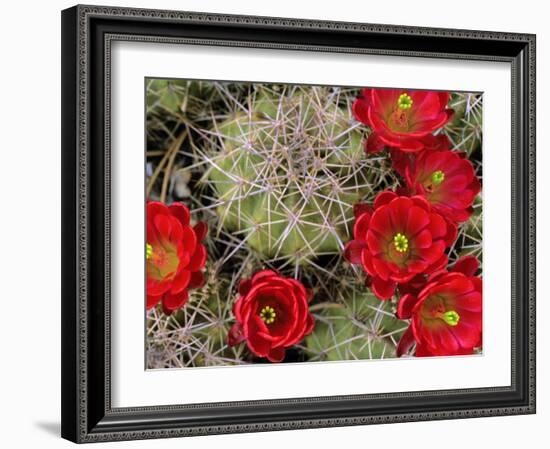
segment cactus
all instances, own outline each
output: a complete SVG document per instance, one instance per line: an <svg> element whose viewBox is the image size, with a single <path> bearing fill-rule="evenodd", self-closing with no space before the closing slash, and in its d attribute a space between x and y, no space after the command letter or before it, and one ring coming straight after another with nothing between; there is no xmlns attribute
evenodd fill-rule
<svg viewBox="0 0 550 449"><path fill-rule="evenodd" d="M298 279L314 293L310 308L316 323L313 332L289 351L287 361L318 361L390 358L395 356L396 344L408 323L394 318L395 301L378 301L364 284L365 279L359 268L346 264L341 255L341 247L350 239L353 222L352 205L358 201L371 202L378 191L396 188L400 183L386 154L366 156L363 149L365 128L353 119L351 104L359 89L155 79L147 81L147 164L150 198L185 202L190 208L193 221L207 221L210 231L205 243L208 251L205 287L191 290L185 308L166 316L159 307L147 312L147 368L166 368L234 365L261 362L243 344L228 348L227 334L234 321L232 310L239 280L251 277L257 270L268 268ZM458 110L452 122L443 130L451 139L454 149L467 152L481 178L481 99L479 94L452 93L451 106ZM459 235L449 254L451 264L462 254L475 254L481 259L482 208L480 195L476 200L470 220L460 226Z"/></svg>
<svg viewBox="0 0 550 449"><path fill-rule="evenodd" d="M474 152L481 149L482 139L482 111L483 107L482 94L468 93L453 93L449 104L455 111L454 117L446 126L444 131L451 140L453 148L458 148L469 156Z"/></svg>
<svg viewBox="0 0 550 449"><path fill-rule="evenodd" d="M453 150L466 153L469 160L473 163L478 179L482 180L482 149L483 97L481 93L453 93L449 105L456 111L452 121L445 127L443 132L450 138ZM473 212L468 221L460 226L457 239L450 253L450 261L452 262L462 256L467 255L474 255L482 262L482 226L483 222L482 199L482 192L476 199L473 206Z"/></svg>
<svg viewBox="0 0 550 449"><path fill-rule="evenodd" d="M453 118L442 131L450 138L453 150L466 153L469 160L473 163L478 179L482 180L482 171L483 97L481 93L465 93L456 92L451 94L450 106L456 111ZM460 257L466 255L474 255L482 262L482 225L483 221L482 204L482 193L480 193L474 202L472 214L467 222L460 225L457 240L451 249L449 258L451 263Z"/></svg>
<svg viewBox="0 0 550 449"><path fill-rule="evenodd" d="M327 361L392 358L396 357L396 346L403 332L407 327L407 323L396 318L394 313L395 305L389 301L380 301L363 285L344 278L335 294L337 301L326 304L320 313L316 314L316 325L312 334L306 337L304 349L310 361Z"/></svg>
<svg viewBox="0 0 550 449"><path fill-rule="evenodd" d="M246 107L237 103L228 116L216 124L210 134L210 167L203 180L210 184L218 199L219 226L237 235L266 260L285 261L295 265L303 265L319 256L339 253L350 236L350 227L353 220L353 204L372 196L381 184L387 184L388 172L380 158L366 158L363 150L362 135L351 116L349 106L349 93L337 88L311 87L282 87L277 90L256 86L247 100Z"/></svg>
<svg viewBox="0 0 550 449"><path fill-rule="evenodd" d="M147 113L149 116L154 115L187 115L196 116L206 112L212 102L216 99L217 91L212 83L201 81L157 79L147 79Z"/></svg>
<svg viewBox="0 0 550 449"><path fill-rule="evenodd" d="M224 276L219 276L220 264L209 264L206 275L207 282L203 288L191 291L188 302L185 307L169 316L163 314L159 308L151 310L147 316L147 368L153 369L172 367L232 365L246 363L246 355L243 347L229 347L226 342L228 331L233 321L232 311L233 295L233 284L239 280Z"/></svg>
<svg viewBox="0 0 550 449"><path fill-rule="evenodd" d="M451 253L451 261L455 260L462 256L471 255L475 256L481 263L483 259L483 252L482 237L483 223L482 204L481 195L478 195L475 200L473 206L473 211L468 221L460 226L457 240L454 249Z"/></svg>

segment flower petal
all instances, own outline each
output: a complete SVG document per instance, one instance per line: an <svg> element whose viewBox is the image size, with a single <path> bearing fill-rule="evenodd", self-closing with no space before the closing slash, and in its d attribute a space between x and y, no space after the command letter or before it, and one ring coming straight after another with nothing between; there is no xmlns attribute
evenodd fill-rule
<svg viewBox="0 0 550 449"><path fill-rule="evenodd" d="M274 363L279 363L283 361L285 356L285 349L281 347L277 347L275 348L271 348L270 352L267 355L268 360Z"/></svg>
<svg viewBox="0 0 550 449"><path fill-rule="evenodd" d="M180 222L182 226L187 226L190 222L190 212L187 206L179 202L175 202L168 207L172 216L176 217Z"/></svg>
<svg viewBox="0 0 550 449"><path fill-rule="evenodd" d="M354 264L361 264L361 254L363 250L367 247L367 244L363 241L356 240L352 240L345 245L344 252L344 257L349 263Z"/></svg>
<svg viewBox="0 0 550 449"><path fill-rule="evenodd" d="M207 251L203 244L199 244L196 249L191 258L187 267L188 270L193 271L198 271L204 267L207 257Z"/></svg>
<svg viewBox="0 0 550 449"><path fill-rule="evenodd" d="M379 299L383 300L387 300L391 298L395 292L396 284L394 281L385 281L379 277L375 276L372 280L371 287L374 293Z"/></svg>
<svg viewBox="0 0 550 449"><path fill-rule="evenodd" d="M204 222L200 221L202 222L197 222L193 228L195 232L196 236L198 242L202 241L206 236L208 232L208 225Z"/></svg>
<svg viewBox="0 0 550 449"><path fill-rule="evenodd" d="M244 330L241 325L241 324L237 322L230 329L228 333L227 342L229 346L234 346L240 343L245 340Z"/></svg>
<svg viewBox="0 0 550 449"><path fill-rule="evenodd" d="M191 279L191 272L186 269L181 269L176 275L172 282L172 286L170 292L173 295L180 293L184 289L188 286Z"/></svg>
<svg viewBox="0 0 550 449"><path fill-rule="evenodd" d="M396 315L398 318L403 320L408 319L411 317L414 307L418 301L417 297L411 294L406 294L401 297L398 303L397 308Z"/></svg>
<svg viewBox="0 0 550 449"><path fill-rule="evenodd" d="M386 145L385 143L376 132L372 132L368 137L365 146L365 150L367 154L374 154L380 152L384 149Z"/></svg>
<svg viewBox="0 0 550 449"><path fill-rule="evenodd" d="M458 272L462 273L467 276L474 276L477 271L479 267L479 263L478 259L474 256L464 256L459 259L456 262L449 270L453 272Z"/></svg>
<svg viewBox="0 0 550 449"><path fill-rule="evenodd" d="M374 208L376 209L380 208L380 207L388 204L398 196L395 192L387 190L382 192L377 195L374 201Z"/></svg>
<svg viewBox="0 0 550 449"><path fill-rule="evenodd" d="M165 314L170 314L175 311L184 306L188 299L188 295L187 290L183 290L176 294L167 293L163 296L162 301L163 310Z"/></svg>
<svg viewBox="0 0 550 449"><path fill-rule="evenodd" d="M397 347L396 352L397 357L400 357L407 352L408 352L414 343L414 336L410 326L404 333L401 338L399 342Z"/></svg>
<svg viewBox="0 0 550 449"><path fill-rule="evenodd" d="M204 274L200 271L195 271L191 273L191 278L189 283L188 288L200 288L204 286L206 281L205 278Z"/></svg>

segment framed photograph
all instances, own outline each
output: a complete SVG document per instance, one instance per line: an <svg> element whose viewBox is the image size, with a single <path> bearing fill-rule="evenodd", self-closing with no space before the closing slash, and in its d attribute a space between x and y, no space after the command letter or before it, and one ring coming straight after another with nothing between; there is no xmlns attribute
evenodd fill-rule
<svg viewBox="0 0 550 449"><path fill-rule="evenodd" d="M535 413L535 35L89 6L76 6L62 12L62 214L62 436L76 443Z"/></svg>

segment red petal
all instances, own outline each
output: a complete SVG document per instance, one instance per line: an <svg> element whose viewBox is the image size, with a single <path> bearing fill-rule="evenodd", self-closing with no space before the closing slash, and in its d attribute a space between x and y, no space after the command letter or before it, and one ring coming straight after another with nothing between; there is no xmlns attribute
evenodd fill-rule
<svg viewBox="0 0 550 449"><path fill-rule="evenodd" d="M367 97L360 97L355 100L352 105L352 111L355 119L361 122L366 125L369 125L368 118L368 111L369 101Z"/></svg>
<svg viewBox="0 0 550 449"><path fill-rule="evenodd" d="M388 240L393 237L393 236L396 231L394 224L391 219L390 208L388 207L382 207L375 210L371 218L370 224L370 228L371 232L374 230L381 236Z"/></svg>
<svg viewBox="0 0 550 449"><path fill-rule="evenodd" d="M147 219L152 221L156 215L170 215L169 209L167 207L164 203L156 201L151 201L147 203L147 209L146 211Z"/></svg>
<svg viewBox="0 0 550 449"><path fill-rule="evenodd" d="M415 237L413 242L414 248L427 248L432 245L432 236L430 232L426 229L422 231Z"/></svg>
<svg viewBox="0 0 550 449"><path fill-rule="evenodd" d="M206 237L208 230L208 225L204 222L200 222L196 223L196 224L193 228L195 232L197 240L197 241L201 241Z"/></svg>
<svg viewBox="0 0 550 449"><path fill-rule="evenodd" d="M396 314L399 319L409 319L411 316L414 307L418 301L418 298L415 296L410 294L406 294L400 298L397 308Z"/></svg>
<svg viewBox="0 0 550 449"><path fill-rule="evenodd" d="M156 228L161 236L167 237L169 236L172 229L172 225L170 217L166 215L156 215L153 219L154 224Z"/></svg>
<svg viewBox="0 0 550 449"><path fill-rule="evenodd" d="M404 333L401 338L399 342L397 347L396 354L399 358L400 357L407 352L411 348L414 343L414 336L410 326Z"/></svg>
<svg viewBox="0 0 550 449"><path fill-rule="evenodd" d="M416 255L428 264L432 264L440 259L444 255L445 245L441 240L437 240L428 248L417 248Z"/></svg>
<svg viewBox="0 0 550 449"><path fill-rule="evenodd" d="M236 322L231 328L228 333L227 342L229 346L234 346L240 343L245 340L244 330L243 329L240 323Z"/></svg>
<svg viewBox="0 0 550 449"><path fill-rule="evenodd" d="M457 261L450 269L451 272L460 272L464 274L469 277L474 276L477 271L479 267L479 262L476 257L472 256L464 256L457 260Z"/></svg>
<svg viewBox="0 0 550 449"><path fill-rule="evenodd" d="M411 201L417 206L423 209L428 212L432 209L429 202L422 196L416 195L412 197L411 196Z"/></svg>
<svg viewBox="0 0 550 449"><path fill-rule="evenodd" d="M396 283L392 281L383 281L380 277L376 276L372 280L371 287L374 293L378 298L382 300L386 300L390 299L393 295L396 287Z"/></svg>
<svg viewBox="0 0 550 449"><path fill-rule="evenodd" d="M238 291L241 296L246 296L250 290L252 286L252 281L249 279L242 279L239 283L238 287Z"/></svg>
<svg viewBox="0 0 550 449"><path fill-rule="evenodd" d="M382 206L388 204L394 199L398 196L392 191L383 191L377 195L374 201L374 208L377 209Z"/></svg>
<svg viewBox="0 0 550 449"><path fill-rule="evenodd" d="M450 150L451 143L448 137L444 134L439 134L436 136L429 134L422 139L425 149L430 151L434 150L437 151Z"/></svg>
<svg viewBox="0 0 550 449"><path fill-rule="evenodd" d="M446 107L450 99L450 93L448 92L438 92L438 93L440 104L442 107Z"/></svg>
<svg viewBox="0 0 550 449"><path fill-rule="evenodd" d="M437 355L438 354L434 354L432 350L429 346L422 344L417 343L415 352L415 356L418 357L429 357Z"/></svg>
<svg viewBox="0 0 550 449"><path fill-rule="evenodd" d="M174 311L184 306L188 299L188 294L186 290L184 290L177 294L172 294L168 293L163 296L162 301L163 310L165 314L170 314Z"/></svg>
<svg viewBox="0 0 550 449"><path fill-rule="evenodd" d="M206 281L205 278L204 274L200 271L196 271L191 273L191 278L189 283L188 288L200 288L204 286Z"/></svg>
<svg viewBox="0 0 550 449"><path fill-rule="evenodd" d="M261 270L254 274L252 278L252 283L255 284L260 281L267 277L275 276L279 276L278 275L275 271L271 270Z"/></svg>
<svg viewBox="0 0 550 449"><path fill-rule="evenodd" d="M458 228L456 224L456 223L446 220L447 230L447 232L445 236L444 235L444 240L447 247L449 247L453 244L457 237L458 232Z"/></svg>
<svg viewBox="0 0 550 449"><path fill-rule="evenodd" d="M404 91L400 89L374 88L367 91L370 96L372 104L372 108L380 112L388 109L386 108L392 107L396 104L399 97Z"/></svg>
<svg viewBox="0 0 550 449"><path fill-rule="evenodd" d="M162 295L155 296L151 295L147 295L146 302L146 306L147 310L151 309L152 308L156 305L158 304L162 297Z"/></svg>
<svg viewBox="0 0 550 449"><path fill-rule="evenodd" d="M361 252L361 263L363 267L363 269L369 274L374 276L375 272L372 262L372 257L369 251L365 250Z"/></svg>
<svg viewBox="0 0 550 449"><path fill-rule="evenodd" d="M354 238L360 240L365 240L369 225L370 221L370 214L364 213L356 219L353 230Z"/></svg>
<svg viewBox="0 0 550 449"><path fill-rule="evenodd" d="M403 139L400 144L398 148L402 151L406 153L417 153L425 149L422 140L420 139Z"/></svg>
<svg viewBox="0 0 550 449"><path fill-rule="evenodd" d="M411 158L410 153L403 152L398 149L393 148L390 150L390 154L392 163L392 168L399 174L404 177L406 173L407 169L411 163Z"/></svg>
<svg viewBox="0 0 550 449"><path fill-rule="evenodd" d="M430 219L428 213L423 209L417 206L414 206L410 208L406 224L405 233L410 238L412 238L418 234L429 225Z"/></svg>
<svg viewBox="0 0 550 449"><path fill-rule="evenodd" d="M285 349L281 347L276 347L278 348L271 348L271 349L267 356L268 360L274 363L278 363L282 362L285 356Z"/></svg>
<svg viewBox="0 0 550 449"><path fill-rule="evenodd" d="M204 267L207 257L207 252L205 247L200 243L191 257L190 261L187 268L191 271L198 271Z"/></svg>
<svg viewBox="0 0 550 449"><path fill-rule="evenodd" d="M372 255L374 256L378 255L387 251L387 242L381 239L377 233L373 232L367 232L367 240L368 248Z"/></svg>
<svg viewBox="0 0 550 449"><path fill-rule="evenodd" d="M184 226L182 230L181 239L184 248L186 253L190 255L197 251L197 246L202 246L198 244L198 240L194 230L189 226Z"/></svg>
<svg viewBox="0 0 550 449"><path fill-rule="evenodd" d="M177 294L188 286L191 278L191 273L188 269L183 269L177 274L172 283L172 286L170 292L173 295Z"/></svg>
<svg viewBox="0 0 550 449"><path fill-rule="evenodd" d="M261 357L266 357L271 349L271 343L269 340L269 334L265 324L259 316L251 316L249 320L244 323L245 335L247 338L247 343L251 351L255 354Z"/></svg>
<svg viewBox="0 0 550 449"><path fill-rule="evenodd" d="M432 236L433 240L439 239L445 237L448 231L446 222L439 214L435 213L430 213L430 222L429 226Z"/></svg>
<svg viewBox="0 0 550 449"><path fill-rule="evenodd" d="M442 270L446 267L448 260L448 258L446 254L443 254L439 259L425 269L427 273L432 273L437 274L438 270Z"/></svg>
<svg viewBox="0 0 550 449"><path fill-rule="evenodd" d="M179 220L182 226L187 226L190 222L190 213L188 207L182 203L176 202L169 206L170 213Z"/></svg>
<svg viewBox="0 0 550 449"><path fill-rule="evenodd" d="M442 104L440 100L439 92L434 91L416 90L409 93L413 101L412 110L414 112L416 120L422 120L427 117L431 117L440 113L447 103Z"/></svg>
<svg viewBox="0 0 550 449"><path fill-rule="evenodd" d="M380 139L380 137L377 133L373 132L368 136L365 147L367 155L368 154L372 154L377 153L383 150L385 146L385 145L384 141Z"/></svg>
<svg viewBox="0 0 550 449"><path fill-rule="evenodd" d="M389 279L392 274L391 267L390 269L391 262L387 264L386 262L376 257L372 257L372 264L376 273L377 277L378 277L385 281Z"/></svg>
<svg viewBox="0 0 550 449"><path fill-rule="evenodd" d="M362 214L366 213L371 214L373 210L371 206L365 203L357 203L353 205L353 210L354 216L357 220Z"/></svg>
<svg viewBox="0 0 550 449"><path fill-rule="evenodd" d="M155 296L159 296L163 294L169 290L171 286L170 281L164 280L159 281L155 279L151 279L150 277L147 277L146 282L146 290L148 295Z"/></svg>

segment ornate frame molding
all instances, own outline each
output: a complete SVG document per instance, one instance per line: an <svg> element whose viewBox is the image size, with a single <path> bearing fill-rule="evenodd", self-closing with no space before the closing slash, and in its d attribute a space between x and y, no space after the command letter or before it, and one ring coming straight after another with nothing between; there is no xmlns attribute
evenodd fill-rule
<svg viewBox="0 0 550 449"><path fill-rule="evenodd" d="M292 19L211 14L93 6L77 6L63 12L63 286L63 362L62 435L74 441L88 442L276 430L535 413L535 35ZM129 40L146 42L236 46L313 51L377 54L439 58L490 60L508 62L512 65L512 104L517 113L512 117L513 271L512 385L508 387L448 391L310 398L183 406L112 409L110 403L110 57L111 43L117 40ZM418 401L428 393L434 402L426 411L350 413L346 416L326 413L322 416L275 420L267 422L223 422L212 419L201 424L189 418L194 410L242 409L304 404L312 408L341 401L358 402L384 399ZM224 38L190 37L150 34L144 29L138 33L119 33L120 24L131 23L136 28L144 21L157 24L158 29L175 25L191 25L205 28L231 25L244 32L285 30L299 32L305 36L302 43L277 42L231 39L230 33ZM443 399L467 395L508 394L508 405L467 408L462 405L443 407ZM347 35L376 39L376 45L369 47L306 43L312 31L330 33L345 44ZM103 324L98 325L91 317L92 299L96 293L93 278L104 277L102 310ZM382 48L390 37L429 38L428 48ZM438 42L471 42L471 51L458 50L447 52L428 49ZM103 145L103 154L98 163L91 149L92 138ZM103 230L101 251L97 255L97 233ZM100 382L89 382L97 373L104 373ZM97 96L101 96L102 109L98 111ZM97 130L98 116L104 119ZM97 397L99 390L104 391L100 401ZM516 289L524 295L517 298Z"/></svg>

